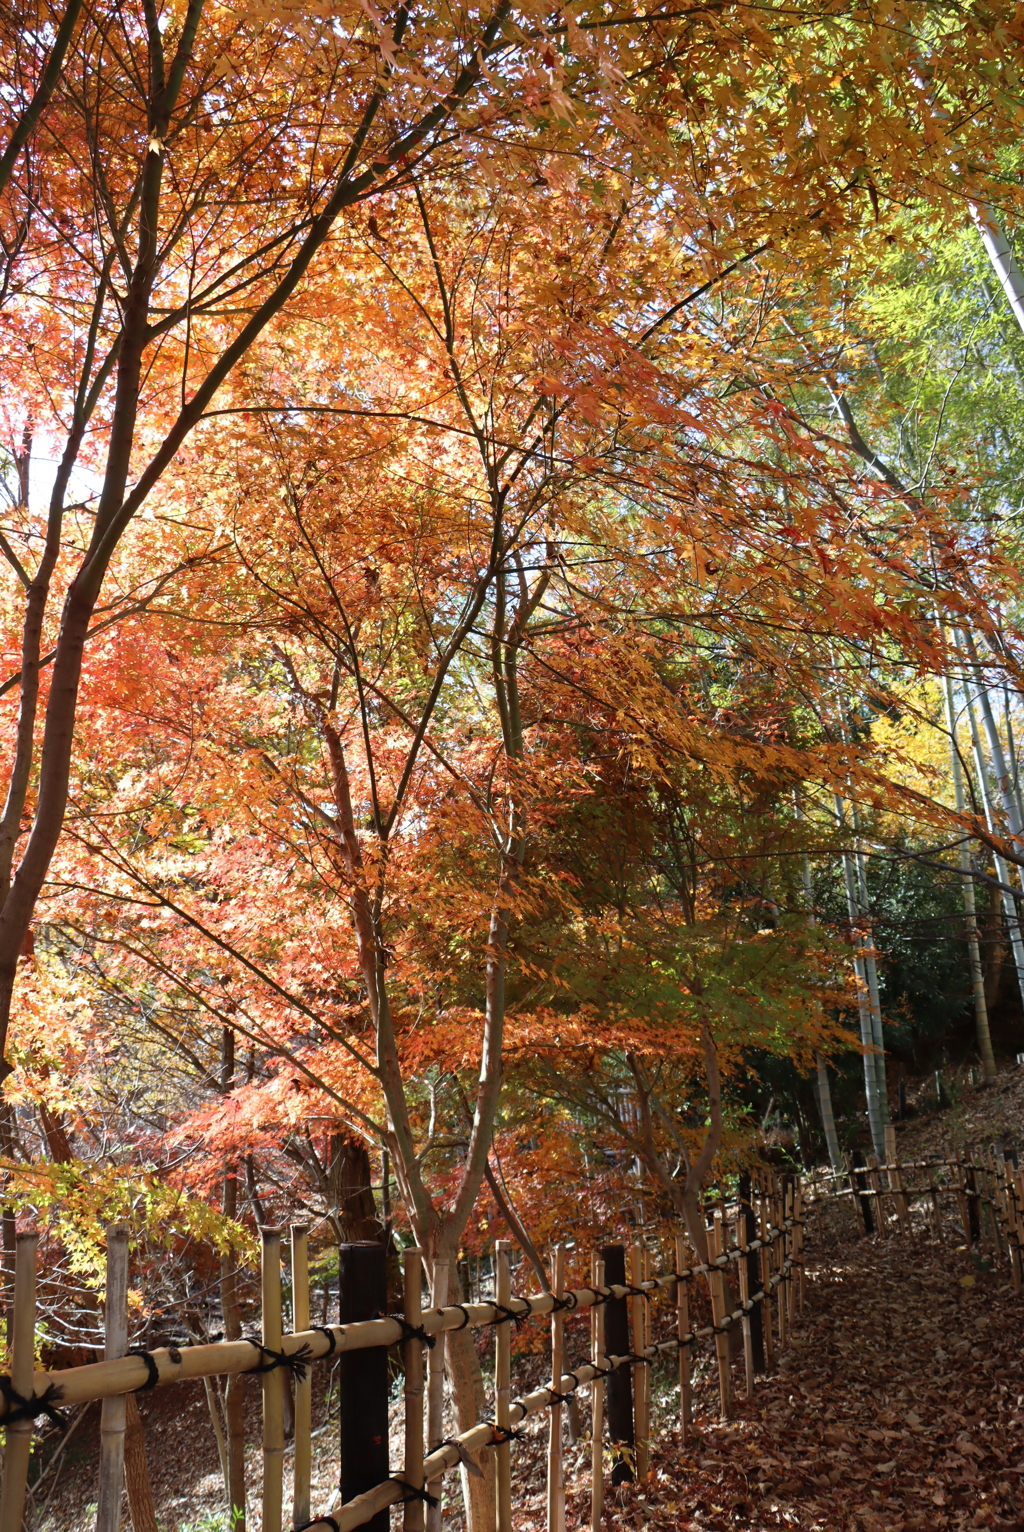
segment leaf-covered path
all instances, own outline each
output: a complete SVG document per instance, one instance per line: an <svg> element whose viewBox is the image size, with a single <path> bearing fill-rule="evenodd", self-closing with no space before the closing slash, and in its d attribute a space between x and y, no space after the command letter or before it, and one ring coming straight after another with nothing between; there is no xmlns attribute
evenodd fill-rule
<svg viewBox="0 0 1024 1532"><path fill-rule="evenodd" d="M667 1430L654 1454L655 1477L648 1489L619 1491L606 1509L606 1527L644 1529L802 1528L810 1532L902 1532L902 1528L1024 1528L1024 1301L1014 1298L1008 1276L988 1272L950 1242L875 1238L808 1249L807 1304L791 1345L751 1401L737 1400L734 1422L718 1423L709 1386L701 1392L695 1442L683 1449ZM589 1526L589 1492L581 1476L571 1499L570 1526ZM521 1529L543 1525L526 1513Z"/></svg>

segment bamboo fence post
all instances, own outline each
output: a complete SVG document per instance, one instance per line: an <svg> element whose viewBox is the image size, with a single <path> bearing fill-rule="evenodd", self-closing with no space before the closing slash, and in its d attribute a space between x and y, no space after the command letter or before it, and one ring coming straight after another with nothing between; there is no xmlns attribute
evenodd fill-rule
<svg viewBox="0 0 1024 1532"><path fill-rule="evenodd" d="M649 1469L649 1365L644 1361L635 1363L634 1380L634 1422L636 1470L638 1481L646 1479ZM632 1350L635 1357L642 1357L646 1347L646 1311L648 1299L635 1293L630 1299L631 1317ZM644 1277L644 1253L638 1243L630 1246L630 1263L629 1282L632 1287L639 1289Z"/></svg>
<svg viewBox="0 0 1024 1532"><path fill-rule="evenodd" d="M36 1254L38 1235L34 1232L17 1232L16 1245L13 1313L8 1320L11 1389L25 1399L33 1397L36 1290ZM25 1503L32 1442L33 1420L19 1420L7 1426L2 1486L0 1490L0 1532L21 1532Z"/></svg>
<svg viewBox="0 0 1024 1532"><path fill-rule="evenodd" d="M929 1170L929 1184L931 1211L931 1218L934 1236L938 1241L941 1237L941 1220L937 1189L935 1185L934 1170Z"/></svg>
<svg viewBox="0 0 1024 1532"><path fill-rule="evenodd" d="M725 1278L722 1269L716 1265L713 1269L710 1283L720 1399L720 1415L723 1420L728 1418L730 1410L730 1358L729 1335L722 1327L726 1316ZM723 1232L721 1211L715 1211L710 1244L713 1261L723 1254Z"/></svg>
<svg viewBox="0 0 1024 1532"><path fill-rule="evenodd" d="M562 1450L562 1404L556 1401L549 1409L549 1431L547 1485L547 1532L565 1532L564 1484ZM559 1394L564 1366L564 1316L561 1309L554 1309L551 1316L552 1391ZM565 1250L560 1245L553 1248L551 1264L551 1291L557 1300L563 1296L565 1276Z"/></svg>
<svg viewBox="0 0 1024 1532"><path fill-rule="evenodd" d="M511 1382L511 1322L498 1324L495 1329L495 1423L500 1431L508 1431L510 1426ZM506 1439L496 1447L496 1532L512 1532L511 1443ZM510 1240L498 1240L495 1245L495 1294L498 1305L505 1309L509 1307L511 1296Z"/></svg>
<svg viewBox="0 0 1024 1532"><path fill-rule="evenodd" d="M283 1378L281 1368L273 1368L262 1375L263 1405L263 1451L262 1532L282 1532L284 1444L283 1415ZM261 1230L262 1244L262 1344L269 1351L280 1352L282 1337L281 1228L264 1226Z"/></svg>
<svg viewBox="0 0 1024 1532"><path fill-rule="evenodd" d="M788 1343L788 1298L786 1261L788 1240L787 1233L783 1227L785 1215L785 1203L776 1198L774 1224L778 1233L772 1248L776 1254L778 1283L778 1293L776 1313L778 1326L778 1337L780 1350L784 1350Z"/></svg>
<svg viewBox="0 0 1024 1532"><path fill-rule="evenodd" d="M984 1249L984 1235L977 1184L977 1179L972 1160L972 1146L965 1145L963 1149L964 1161L965 1197L968 1213L969 1244L980 1244Z"/></svg>
<svg viewBox="0 0 1024 1532"><path fill-rule="evenodd" d="M872 1193L874 1213L876 1226L883 1237L889 1237L888 1218L883 1202L878 1157L872 1153L865 1156L865 1160L868 1170L868 1182Z"/></svg>
<svg viewBox="0 0 1024 1532"><path fill-rule="evenodd" d="M427 1416L426 1427L427 1445L431 1451L443 1437L444 1389L444 1366L446 1347L446 1334L442 1331L435 1337L435 1346L427 1352ZM449 1262L435 1257L430 1269L431 1301L435 1308L442 1308L447 1304L449 1283ZM426 1507L426 1532L441 1532L442 1507L438 1496L438 1503ZM511 1294L511 1276L509 1266L510 1241L500 1241L505 1253L504 1260L509 1296L502 1300L500 1290L496 1293L500 1301L507 1301ZM510 1447L498 1448L498 1462L500 1466L504 1450L506 1463L510 1465ZM509 1497L509 1515L511 1518L511 1501ZM501 1266L499 1262L498 1273L500 1278ZM500 1487L500 1467L498 1482Z"/></svg>
<svg viewBox="0 0 1024 1532"><path fill-rule="evenodd" d="M760 1253L761 1275L761 1284L764 1295L761 1306L766 1370L771 1368L773 1357L772 1312L771 1307L772 1290L771 1285L772 1246L768 1243L770 1230L763 1189L759 1188L762 1193L759 1197L758 1214L760 1235L762 1246Z"/></svg>
<svg viewBox="0 0 1024 1532"><path fill-rule="evenodd" d="M792 1237L792 1249L794 1276L791 1290L790 1317L791 1323L795 1323L796 1313L803 1314L805 1298L804 1290L803 1229L803 1200L801 1187L798 1182L792 1189L792 1215L794 1222Z"/></svg>
<svg viewBox="0 0 1024 1532"><path fill-rule="evenodd" d="M750 1251L750 1244L757 1239L757 1221L754 1213L752 1179L749 1172L744 1172L739 1183L744 1248L748 1251L742 1262L747 1272L748 1294L752 1299L759 1290L759 1275L761 1268L758 1251ZM763 1317L761 1303L756 1301L750 1312L750 1328L753 1364L755 1374L765 1371L765 1361L763 1335Z"/></svg>
<svg viewBox="0 0 1024 1532"><path fill-rule="evenodd" d="M119 1532L124 1481L124 1453L126 1410L124 1395L117 1395L103 1400L101 1408L100 1455L96 1532ZM126 1224L113 1224L106 1227L106 1252L104 1326L104 1360L113 1360L124 1356L127 1349L128 1246L129 1230Z"/></svg>
<svg viewBox="0 0 1024 1532"><path fill-rule="evenodd" d="M603 1458L604 1414L604 1377L596 1377L591 1384L591 1460L592 1482L591 1505L591 1532L601 1532L604 1500ZM591 1354L596 1366L604 1366L604 1304L596 1304L591 1310ZM592 1284L596 1291L604 1287L604 1263L595 1252L592 1258ZM499 1527L499 1532L506 1532L505 1528Z"/></svg>
<svg viewBox="0 0 1024 1532"><path fill-rule="evenodd" d="M294 1445L292 1515L293 1525L300 1525L310 1519L310 1506L312 1458L311 1426L312 1422L312 1382L311 1369L307 1369L305 1378L296 1377L294 1396ZM291 1226L292 1328L294 1333L302 1333L310 1328L308 1240L308 1225L296 1224Z"/></svg>
<svg viewBox="0 0 1024 1532"><path fill-rule="evenodd" d="M902 1233L909 1237L912 1232L907 1201L903 1188L902 1169L899 1161L895 1125L889 1125L884 1128L889 1185L893 1191L897 1215Z"/></svg>
<svg viewBox="0 0 1024 1532"><path fill-rule="evenodd" d="M405 1384L404 1389L405 1414L403 1479L411 1491L421 1491L424 1485L424 1345L418 1337L411 1335L406 1341L404 1347ZM414 1330L422 1329L422 1250L410 1247L403 1252L404 1318L407 1326ZM404 1504L403 1532L425 1532L424 1500L411 1496Z"/></svg>
<svg viewBox="0 0 1024 1532"><path fill-rule="evenodd" d="M1012 1282L1015 1294L1019 1294L1022 1286L1021 1255L1021 1235L1019 1213L1015 1188L1012 1177L1011 1151L1005 1146L1002 1150L1002 1174L1001 1179L1003 1199L1006 1217L1007 1235Z"/></svg>
<svg viewBox="0 0 1024 1532"><path fill-rule="evenodd" d="M795 1325L799 1266L799 1226L796 1222L796 1202L795 1181L788 1176L785 1183L783 1213L786 1220L792 1222L792 1227L787 1231L786 1240L789 1262L786 1292L787 1300L787 1316L790 1333Z"/></svg>
<svg viewBox="0 0 1024 1532"><path fill-rule="evenodd" d="M692 1386L691 1379L692 1365L691 1344L687 1339L689 1332L689 1289L687 1280L678 1280L676 1286L677 1339L679 1343L680 1439L685 1446L689 1439L692 1420ZM684 1235L676 1235L675 1246L676 1271L681 1272L690 1265Z"/></svg>
<svg viewBox="0 0 1024 1532"><path fill-rule="evenodd" d="M745 1394L748 1399L754 1396L754 1369L753 1342L751 1330L751 1316L748 1304L750 1299L749 1276L745 1257L741 1257L737 1263L739 1292L743 1315L741 1323L744 1349L745 1375ZM745 1240L742 1249L746 1250Z"/></svg>
<svg viewBox="0 0 1024 1532"><path fill-rule="evenodd" d="M993 1146L985 1145L982 1152L989 1188L991 1212L996 1243L996 1254L1003 1254L1004 1242L1003 1236L1006 1224L1001 1194L1000 1182L997 1173Z"/></svg>
<svg viewBox="0 0 1024 1532"><path fill-rule="evenodd" d="M973 1144L969 1149L975 1182L978 1190L977 1202L982 1248L988 1253L995 1254L993 1231L994 1227L989 1202L987 1180L985 1169L983 1146Z"/></svg>
<svg viewBox="0 0 1024 1532"><path fill-rule="evenodd" d="M955 1168L956 1178L956 1185L955 1192L964 1234L965 1245L969 1248L972 1242L971 1222L966 1192L966 1185L962 1163L958 1152L955 1158L950 1160L950 1169Z"/></svg>

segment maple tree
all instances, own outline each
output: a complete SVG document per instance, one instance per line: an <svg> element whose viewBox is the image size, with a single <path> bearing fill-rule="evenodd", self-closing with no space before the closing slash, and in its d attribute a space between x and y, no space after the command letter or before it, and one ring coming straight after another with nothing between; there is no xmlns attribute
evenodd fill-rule
<svg viewBox="0 0 1024 1532"><path fill-rule="evenodd" d="M141 1047L160 1125L136 1136L135 1164L185 1158L178 1180L235 1216L326 1195L342 1145L360 1184L348 1231L372 1220L367 1143L385 1149L407 1226L434 1266L451 1269L495 1183L494 1139L523 1154L509 1123L539 1091L560 1154L555 1103L629 1143L702 1246L699 1192L720 1146L719 1070L739 1076L757 1049L809 1066L820 1049L845 1038L843 964L805 918L797 859L841 852L833 796L932 827L981 829L845 715L892 708L907 678L950 668L935 604L951 624L987 609L1008 578L993 549L977 554L953 469L930 497L885 479L838 378L849 349L850 294L892 268L897 205L946 216L974 197L1013 213L1004 149L1019 111L1008 45L1020 32L1015 7L951 19L931 4L881 12L741 5L624 15L607 6L317 15L297 5L231 13L190 7L65 11L35 39L8 17L0 41L19 89L4 159L6 422L12 502L4 527L9 764L0 922L0 1038L8 1072L5 1160L36 1159L14 1140L19 1108L37 1119L39 1158L69 1164L97 1107L79 1063L116 1082L128 1050ZM460 1420L481 1413L475 1358L456 1336L451 1355ZM33 476L40 453L58 458L43 517ZM41 1048L38 1016L64 1011L52 1057ZM791 810L796 784L809 793L803 830ZM142 1114L119 1101L119 1133Z"/></svg>

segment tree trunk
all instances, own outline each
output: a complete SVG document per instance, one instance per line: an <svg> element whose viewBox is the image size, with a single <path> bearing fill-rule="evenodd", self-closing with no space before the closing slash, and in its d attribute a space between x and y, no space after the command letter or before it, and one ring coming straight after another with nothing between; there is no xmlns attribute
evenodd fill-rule
<svg viewBox="0 0 1024 1532"><path fill-rule="evenodd" d="M332 1133L329 1137L327 1177L329 1206L336 1211L343 1242L354 1243L379 1240L381 1234L381 1223L374 1204L369 1151L365 1144L341 1134Z"/></svg>
<svg viewBox="0 0 1024 1532"><path fill-rule="evenodd" d="M468 1328L449 1332L447 1338L445 1369L453 1405L457 1433L461 1433L489 1415L474 1332ZM495 1455L491 1450L479 1455L480 1476L473 1474L463 1465L460 1469L464 1504L466 1511L466 1532L493 1532L496 1514ZM450 1284L457 1267L453 1261L450 1270ZM452 1301L462 1301L460 1290Z"/></svg>
<svg viewBox="0 0 1024 1532"><path fill-rule="evenodd" d="M970 849L965 839L960 839L959 854L966 934L975 1013L976 1033L984 1077L994 1079L996 1071L991 1039L983 969L981 962ZM961 762L956 739L956 718L952 679L948 675L943 678L951 768L957 812L961 815L967 814Z"/></svg>
<svg viewBox="0 0 1024 1532"><path fill-rule="evenodd" d="M867 1112L873 1147L880 1160L884 1160L885 1147L884 1134L887 1118L879 1085L879 1072L876 1060L874 1020L869 971L859 929L861 912L856 869L852 855L844 851L842 859L853 948L853 965L858 984L858 1008L863 1056L863 1064ZM837 822L842 827L845 817L842 801L836 794L834 799ZM884 1081L884 1058L882 1059L882 1077Z"/></svg>
<svg viewBox="0 0 1024 1532"><path fill-rule="evenodd" d="M124 1467L130 1514L134 1532L159 1532L154 1506L145 1450L144 1428L135 1395L130 1393L126 1397L126 1424L124 1450Z"/></svg>
<svg viewBox="0 0 1024 1532"><path fill-rule="evenodd" d="M836 1130L833 1112L830 1086L826 1061L820 1052L815 1053L818 1097L822 1121L829 1157L833 1170L839 1171L843 1169L843 1162Z"/></svg>
<svg viewBox="0 0 1024 1532"><path fill-rule="evenodd" d="M228 1507L230 1532L245 1532L246 1519L245 1438L244 1403L245 1383L243 1375L238 1374L225 1378L224 1405L226 1436L227 1470L225 1488ZM221 1256L220 1288L224 1334L226 1341L241 1338L242 1328L237 1291L237 1263L232 1251ZM224 1176L223 1209L226 1217L237 1218L238 1186L235 1167L228 1166Z"/></svg>

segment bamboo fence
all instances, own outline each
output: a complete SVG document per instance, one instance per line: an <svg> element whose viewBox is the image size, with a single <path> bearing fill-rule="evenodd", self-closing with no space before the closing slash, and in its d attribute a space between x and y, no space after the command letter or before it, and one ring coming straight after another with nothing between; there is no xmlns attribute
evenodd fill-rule
<svg viewBox="0 0 1024 1532"><path fill-rule="evenodd" d="M894 1129L888 1129L885 1162L869 1154L862 1165L854 1165L848 1155L847 1171L823 1172L808 1182L806 1212L818 1216L824 1201L851 1198L864 1234L915 1236L926 1232L939 1239L945 1231L944 1215L952 1215L953 1231L972 1250L975 1246L994 1268L1008 1269L1015 1294L1024 1290L1024 1171L1019 1167L1016 1148L1000 1145L970 1145L936 1160L901 1161L896 1152ZM913 1174L919 1184L908 1185L904 1177ZM914 1212L924 1215L915 1226Z"/></svg>
<svg viewBox="0 0 1024 1532"><path fill-rule="evenodd" d="M99 1532L118 1527L124 1469L125 1396L185 1380L260 1372L263 1386L262 1532L281 1532L285 1524L283 1399L289 1377L295 1384L293 1485L288 1521L294 1532L348 1532L401 1504L403 1532L422 1532L437 1480L485 1449L496 1453L496 1532L512 1532L511 1452L522 1421L549 1411L547 1487L548 1532L564 1532L566 1503L561 1415L585 1386L591 1391L592 1528L601 1526L609 1419L607 1381L624 1370L632 1379L635 1427L632 1441L618 1449L631 1477L643 1478L649 1470L652 1362L678 1354L680 1435L685 1442L692 1428L692 1367L695 1350L706 1341L715 1346L720 1410L729 1415L733 1383L730 1332L741 1332L745 1390L753 1388L755 1369L752 1316L757 1315L762 1372L771 1356L772 1308L780 1345L803 1304L803 1195L799 1181L766 1171L756 1177L745 1207L718 1209L709 1233L709 1263L694 1260L681 1236L676 1239L671 1270L651 1273L652 1251L639 1243L627 1252L628 1281L607 1283L601 1258L593 1257L590 1287L565 1289L565 1251L553 1251L550 1291L517 1297L511 1293L510 1244L498 1241L491 1264L494 1297L422 1310L423 1262L419 1249L403 1251L404 1312L335 1326L309 1326L308 1230L302 1225L291 1229L292 1330L283 1331L281 1228L263 1229L261 1336L150 1350L127 1347L127 1230L109 1228L106 1347L103 1361L52 1371L34 1371L36 1235L18 1235L10 1376L0 1379L0 1423L6 1434L0 1532L22 1532L33 1423L65 1406L102 1401ZM404 1460L400 1471L318 1515L310 1509L311 1447L310 1367L345 1353L401 1346L404 1364ZM495 1414L427 1451L425 1426L431 1379L424 1366L424 1352L453 1330L495 1327ZM511 1396L511 1326L546 1317L551 1327L552 1381L515 1400ZM570 1369L566 1364L564 1318L590 1309L590 1358ZM605 1352L604 1314L611 1303L629 1311L631 1351L610 1355ZM690 1327L691 1292L698 1281L710 1287L712 1324ZM658 1296L670 1298L668 1336L652 1338ZM739 1303L732 1297L729 1274L738 1277Z"/></svg>

